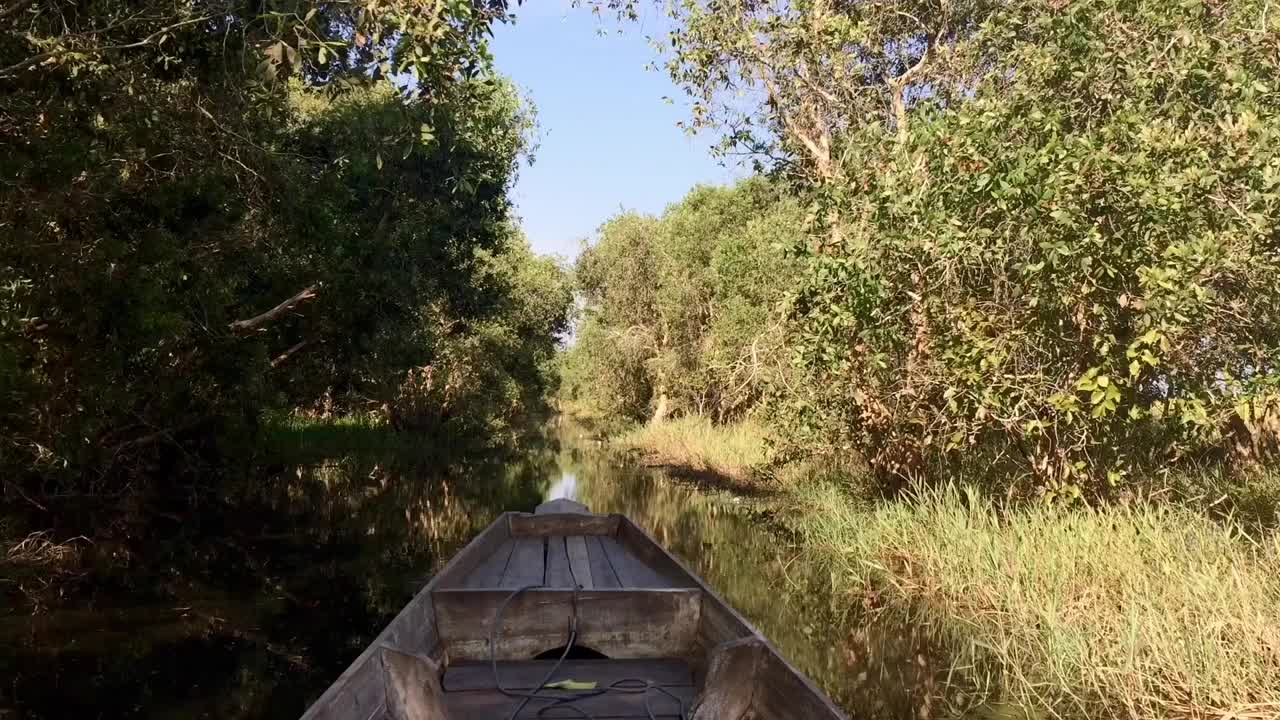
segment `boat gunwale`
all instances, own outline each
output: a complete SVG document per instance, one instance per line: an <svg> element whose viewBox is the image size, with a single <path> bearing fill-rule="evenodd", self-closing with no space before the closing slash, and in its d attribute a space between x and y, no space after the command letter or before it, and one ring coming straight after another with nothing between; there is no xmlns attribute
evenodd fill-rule
<svg viewBox="0 0 1280 720"><path fill-rule="evenodd" d="M788 661L772 642L683 561L660 544L643 528L622 513L597 514L576 503L583 511L562 512L549 509L555 501L539 506L539 513L505 511L457 552L405 606L302 715L300 720L319 720L330 717L347 686L361 673L379 669L374 657L384 646L403 652L418 652L393 642L403 629L397 626L409 620L415 610L426 608L425 624L416 628L431 638L424 644L428 657L436 659L444 656L443 639L435 622L434 593L460 594L501 590L492 588L468 588L447 585L459 582L488 556L482 553L482 547L492 552L504 542L515 537L554 536L538 529L535 519L549 518L548 526L578 520L574 515L589 516L578 527L596 529L595 535L609 535L643 554L645 563L657 557L668 572L673 570L692 585L583 589L575 592L599 594L701 590L702 596L693 654L700 648L709 657L719 646L749 638L759 641L777 665L772 672L788 672L831 720L846 720L846 716L812 680ZM708 644L708 606L727 618L737 635ZM385 695L361 720L373 718L386 709ZM531 588L529 592L574 593L560 588ZM511 522L518 517L522 532L516 536ZM610 526L613 532L600 532Z"/></svg>

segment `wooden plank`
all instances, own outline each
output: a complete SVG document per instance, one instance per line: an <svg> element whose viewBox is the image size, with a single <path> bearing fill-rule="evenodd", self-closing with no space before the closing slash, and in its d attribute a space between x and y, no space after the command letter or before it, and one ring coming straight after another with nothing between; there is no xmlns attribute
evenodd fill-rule
<svg viewBox="0 0 1280 720"><path fill-rule="evenodd" d="M575 581L569 563L566 545L566 538L558 536L546 537L546 569L544 586L548 588L575 588Z"/></svg>
<svg viewBox="0 0 1280 720"><path fill-rule="evenodd" d="M436 576L432 581L436 587L454 587L461 586L467 576L500 549L504 542L510 538L509 519L513 513L504 513L492 524L478 535L460 551L453 558Z"/></svg>
<svg viewBox="0 0 1280 720"><path fill-rule="evenodd" d="M643 679L659 686L693 686L693 673L687 662L677 659L587 659L589 660L564 660L550 682L563 680L592 681L603 687L620 680L632 678ZM446 692L491 689L496 688L491 664L487 662L454 664L444 673L443 686ZM555 664L556 660L532 660L500 663L499 670L503 686L509 689L531 690L544 679Z"/></svg>
<svg viewBox="0 0 1280 720"><path fill-rule="evenodd" d="M644 559L654 563L663 574L679 578L677 584L687 581L702 589L704 594L700 617L698 651L707 652L723 642L750 635L762 641L769 651L759 677L767 680L768 692L756 691L752 709L758 717L782 720L804 720L810 718L821 720L843 720L845 716L810 680L790 665L766 639L702 580L631 521L625 517L619 526L618 539L637 552Z"/></svg>
<svg viewBox="0 0 1280 720"><path fill-rule="evenodd" d="M750 626L724 603L715 596L709 596L704 598L698 635L700 646L708 652L724 643L751 636L755 634Z"/></svg>
<svg viewBox="0 0 1280 720"><path fill-rule="evenodd" d="M696 576L691 572L646 532L628 519L624 518L619 523L617 539L622 546L641 561L662 579L663 585L671 587L697 587L701 585Z"/></svg>
<svg viewBox="0 0 1280 720"><path fill-rule="evenodd" d="M576 513L549 513L545 514L511 514L511 532L513 536L584 535L615 535L621 521L619 515L600 515Z"/></svg>
<svg viewBox="0 0 1280 720"><path fill-rule="evenodd" d="M693 700L693 687L672 687L640 693L611 693L574 699L573 706L582 712L566 709L560 711L548 710L540 717L539 710L552 704L551 700L539 699L530 700L517 719L590 717L599 719L632 718L650 718L645 702L654 711L652 716L664 720L676 720L684 717ZM508 717L524 699L506 696L495 690L482 691L448 692L445 696L449 720L491 720ZM572 693L545 691L550 695L570 697Z"/></svg>
<svg viewBox="0 0 1280 720"><path fill-rule="evenodd" d="M639 557L612 537L600 537L600 541L611 566L615 572L622 588L670 588L672 584L642 561Z"/></svg>
<svg viewBox="0 0 1280 720"><path fill-rule="evenodd" d="M770 652L766 654L760 672L756 675L759 683L754 692L752 706L757 716L774 720L845 720L844 714L807 678L777 654L776 649L769 647Z"/></svg>
<svg viewBox="0 0 1280 720"><path fill-rule="evenodd" d="M584 589L593 589L595 585L585 538L581 536L566 537L566 551L572 577L577 586Z"/></svg>
<svg viewBox="0 0 1280 720"><path fill-rule="evenodd" d="M516 542L512 539L507 539L475 568L461 580L458 587L471 588L496 588L501 587L501 582Z"/></svg>
<svg viewBox="0 0 1280 720"><path fill-rule="evenodd" d="M587 549L593 583L598 588L606 589L613 588L620 588L621 584L610 563L599 537L586 537L584 539Z"/></svg>
<svg viewBox="0 0 1280 720"><path fill-rule="evenodd" d="M385 711L385 690L380 664L371 649L366 650L302 716L302 720L350 720L354 718L370 718Z"/></svg>
<svg viewBox="0 0 1280 720"><path fill-rule="evenodd" d="M386 716L391 720L443 720L448 717L444 705L444 692L441 685L439 665L428 658L402 653L393 649L384 647L381 654L386 694Z"/></svg>
<svg viewBox="0 0 1280 720"><path fill-rule="evenodd" d="M542 585L545 580L545 539L541 537L523 537L514 539L514 546L501 581L500 587L513 589L531 585Z"/></svg>
<svg viewBox="0 0 1280 720"><path fill-rule="evenodd" d="M498 660L525 660L565 644L576 601L577 643L613 658L685 657L696 643L702 592L688 589L571 591L529 590L512 597L510 590L438 590L432 598L445 651L451 662L489 660L489 632L500 607L506 604L496 650Z"/></svg>

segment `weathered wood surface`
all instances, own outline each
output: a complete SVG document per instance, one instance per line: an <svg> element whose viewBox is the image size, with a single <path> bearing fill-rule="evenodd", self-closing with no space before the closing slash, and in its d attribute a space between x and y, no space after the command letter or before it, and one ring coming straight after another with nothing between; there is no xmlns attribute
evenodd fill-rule
<svg viewBox="0 0 1280 720"><path fill-rule="evenodd" d="M623 518L618 527L617 541L628 549L630 554L636 558L658 577L657 581L672 587L698 587L702 584L693 573L688 570L646 532L628 519Z"/></svg>
<svg viewBox="0 0 1280 720"><path fill-rule="evenodd" d="M703 687L694 705L692 720L744 720L752 709L755 692L762 682L760 675L765 657L770 651L758 638L753 636L721 644L712 651Z"/></svg>
<svg viewBox="0 0 1280 720"><path fill-rule="evenodd" d="M444 691L440 682L440 666L429 658L402 653L392 648L384 647L381 652L386 698L386 716L391 720L447 720L448 716L444 704Z"/></svg>
<svg viewBox="0 0 1280 720"><path fill-rule="evenodd" d="M620 515L599 515L576 513L545 513L532 515L526 514L511 514L510 519L510 527L512 536L589 535L615 535L620 523Z"/></svg>
<svg viewBox="0 0 1280 720"><path fill-rule="evenodd" d="M701 615L698 634L699 645L702 651L708 653L721 644L745 637L751 637L754 633L750 625L726 604L713 596L707 596Z"/></svg>
<svg viewBox="0 0 1280 720"><path fill-rule="evenodd" d="M621 584L610 562L599 537L585 537L584 542L587 549L589 562L593 581L596 587L604 589L613 588L620 588Z"/></svg>
<svg viewBox="0 0 1280 720"><path fill-rule="evenodd" d="M514 539L514 546L499 587L513 589L533 585L543 585L545 580L545 537L520 537Z"/></svg>
<svg viewBox="0 0 1280 720"><path fill-rule="evenodd" d="M385 690L381 667L371 648L364 652L321 696L302 716L302 720L364 720L383 713L385 705Z"/></svg>
<svg viewBox="0 0 1280 720"><path fill-rule="evenodd" d="M528 659L548 650L563 646L567 640L574 602L577 606L577 643L613 658L662 657L684 657L696 644L702 593L687 589L633 590L596 590L588 591L529 590L515 597L506 606L496 651L499 660ZM437 590L432 598L443 644L450 662L488 660L490 630L500 607L512 594L506 590Z"/></svg>
<svg viewBox="0 0 1280 720"><path fill-rule="evenodd" d="M486 588L499 587L515 544L513 539L508 538L457 583L459 587L476 588Z"/></svg>
<svg viewBox="0 0 1280 720"><path fill-rule="evenodd" d="M509 518L512 513L505 513L458 552L442 571L437 574L430 584L436 587L445 587L460 586L474 571L488 563L510 538Z"/></svg>
<svg viewBox="0 0 1280 720"><path fill-rule="evenodd" d="M546 569L544 585L549 588L570 589L576 586L569 563L565 537L547 537L546 542Z"/></svg>
<svg viewBox="0 0 1280 720"><path fill-rule="evenodd" d="M665 692L674 695L676 700L656 688L644 693L611 693L575 700L573 704L588 717L599 719L632 718L648 718L646 700L655 717L664 720L677 720L681 715L682 710L687 711L693 699L694 692L692 686L662 688ZM449 692L445 695L450 720L496 720L509 717L522 700L504 695L494 689L481 691ZM549 700L535 699L516 717L521 720L539 718L576 718L585 717L580 713L566 709L561 711L549 710L539 717L539 709L552 704ZM547 691L547 694L566 695L570 694Z"/></svg>
<svg viewBox="0 0 1280 720"><path fill-rule="evenodd" d="M550 681L572 680L598 683L601 688L622 679L639 678L661 686L694 686L692 671L687 662L681 659L589 659L585 660L564 660ZM496 688L492 666L489 662L455 663L445 671L442 685L446 692L492 689ZM502 685L509 689L530 690L543 680L555 664L555 660L506 661L498 666Z"/></svg>
<svg viewBox="0 0 1280 720"><path fill-rule="evenodd" d="M622 588L655 588L674 587L674 584L650 567L634 552L631 546L622 544L618 539L611 537L599 537L600 542L606 556L617 577Z"/></svg>
<svg viewBox="0 0 1280 720"><path fill-rule="evenodd" d="M845 716L824 693L815 686L812 681L797 670L778 654L766 641L765 645L771 651L764 656L762 667L758 674L760 684L754 695L753 702L754 709L759 717L771 720L844 720Z"/></svg>
<svg viewBox="0 0 1280 720"><path fill-rule="evenodd" d="M765 720L845 720L845 716L813 682L789 664L772 645L731 606L677 558L654 541L645 531L625 517L619 528L618 538L636 551L638 555L654 562L669 576L688 578L693 585L701 589L703 596L699 621L698 642L691 655L696 661L723 643L743 638L757 638L768 651L758 674L762 681L753 698L752 708L755 717ZM666 559L653 560L656 552ZM696 676L701 668L695 667Z"/></svg>
<svg viewBox="0 0 1280 720"><path fill-rule="evenodd" d="M303 716L303 720L369 720L384 717L417 719L424 713L453 720L506 717L519 701L495 691L489 666L489 631L499 607L517 587L549 585L564 589L527 589L508 603L496 655L504 664L503 685L514 688L536 684L551 666L528 658L565 645L576 599L579 644L611 656L604 661L569 661L556 678L604 682L623 677L639 677L687 691L685 711L693 710L693 691L700 675L707 677L696 720L756 718L760 720L842 720L842 713L729 605L640 528L621 516L590 515L581 504L562 499L540 505L537 514L507 513L474 539L427 585ZM611 694L590 701L582 708L597 718L647 718L642 695ZM451 665L441 684L445 708L412 705L411 686L431 689L432 678L441 679L429 664L445 656ZM652 690L650 700L657 717L676 717L674 703ZM577 677L571 668L588 668L583 663L599 662L599 677ZM540 701L531 703L519 717L536 717ZM580 715L566 708L559 711L567 717ZM688 658L693 667L669 658Z"/></svg>
<svg viewBox="0 0 1280 720"><path fill-rule="evenodd" d="M565 538L566 552L573 582L579 587L585 589L593 589L595 586L585 537L579 536L572 536Z"/></svg>

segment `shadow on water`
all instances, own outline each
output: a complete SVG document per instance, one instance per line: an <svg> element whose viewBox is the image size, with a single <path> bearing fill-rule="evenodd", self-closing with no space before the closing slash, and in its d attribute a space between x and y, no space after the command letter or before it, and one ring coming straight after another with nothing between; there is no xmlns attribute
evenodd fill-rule
<svg viewBox="0 0 1280 720"><path fill-rule="evenodd" d="M0 718L135 717L164 718L296 718L404 605L437 567L506 508L530 510L540 501L555 470L556 448L536 438L520 449L446 455L422 449L422 443L363 444L355 452L308 453L305 465L275 465L241 487L228 488L182 513L149 514L141 522L146 538L108 547L98 542L82 560L81 578L68 581L68 598L39 607L19 607L11 595L0 617Z"/></svg>
<svg viewBox="0 0 1280 720"><path fill-rule="evenodd" d="M883 614L871 621L850 599L833 595L828 576L780 535L721 496L706 495L648 469L619 463L582 430L566 420L512 449L442 456L410 442L362 442L358 451L320 453L313 443L304 464L274 466L246 485L180 515L148 517L147 553L98 547L73 598L38 609L9 607L0 616L0 717L296 718L339 674L441 564L504 509L529 510L544 499L572 496L598 512L624 512L699 572L855 718L941 718L940 701L954 702L963 679L954 675L928 634Z"/></svg>

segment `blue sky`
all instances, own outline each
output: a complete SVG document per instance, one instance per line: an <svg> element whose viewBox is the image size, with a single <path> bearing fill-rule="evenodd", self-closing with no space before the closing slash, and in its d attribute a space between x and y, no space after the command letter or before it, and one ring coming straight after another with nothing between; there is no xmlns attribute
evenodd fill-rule
<svg viewBox="0 0 1280 720"><path fill-rule="evenodd" d="M540 142L533 167L522 166L514 194L523 227L535 251L571 257L602 222L623 208L656 213L680 198L697 183L728 183L746 171L722 166L708 151L710 137L689 138L675 123L687 118L687 104L664 72L645 69L656 56L644 37L660 29L662 19L653 12L641 24L624 26L622 35L612 20L601 22L586 9L571 9L565 0L531 0L516 9L517 23L496 28L491 48L500 72L514 80L533 101L538 111ZM664 103L663 96L676 100L674 104Z"/></svg>

